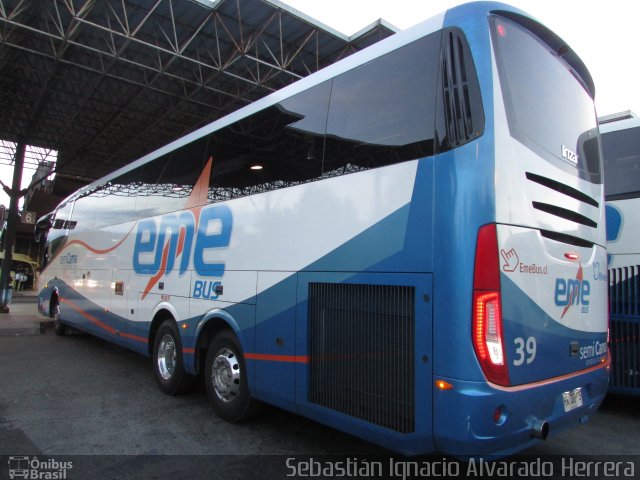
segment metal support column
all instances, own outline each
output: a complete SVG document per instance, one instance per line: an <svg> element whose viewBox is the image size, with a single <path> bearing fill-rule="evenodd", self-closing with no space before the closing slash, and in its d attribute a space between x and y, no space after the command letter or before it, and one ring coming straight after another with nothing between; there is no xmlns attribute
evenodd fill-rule
<svg viewBox="0 0 640 480"><path fill-rule="evenodd" d="M12 291L10 277L13 249L16 231L19 220L18 211L18 204L19 200L22 195L21 188L22 175L26 148L26 144L20 141L17 145L14 160L14 171L12 187L10 193L10 199L9 212L7 222L7 227L4 239L4 256L1 267L0 276L0 313L8 313Z"/></svg>

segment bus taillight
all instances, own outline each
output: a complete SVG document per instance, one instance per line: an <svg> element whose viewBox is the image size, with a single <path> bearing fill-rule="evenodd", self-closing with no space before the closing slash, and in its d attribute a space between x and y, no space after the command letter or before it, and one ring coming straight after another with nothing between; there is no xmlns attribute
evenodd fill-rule
<svg viewBox="0 0 640 480"><path fill-rule="evenodd" d="M509 379L504 347L501 308L499 259L496 226L491 224L484 226L479 230L476 251L474 278L473 313L473 341L475 352L484 373L488 380L493 383L505 386L509 385Z"/></svg>

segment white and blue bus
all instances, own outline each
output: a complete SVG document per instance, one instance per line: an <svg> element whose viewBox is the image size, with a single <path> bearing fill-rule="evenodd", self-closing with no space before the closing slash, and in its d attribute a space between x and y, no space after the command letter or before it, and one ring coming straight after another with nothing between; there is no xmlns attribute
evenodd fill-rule
<svg viewBox="0 0 640 480"><path fill-rule="evenodd" d="M629 111L600 118L600 127L605 180L606 215L609 285L610 317L611 367L610 392L640 395L640 243L637 236L640 229L640 119Z"/></svg>
<svg viewBox="0 0 640 480"><path fill-rule="evenodd" d="M580 58L555 34L519 10L497 3L473 3L452 9L374 45L200 129L84 188L65 200L39 228L48 228L48 261L39 295L41 313L55 317L60 334L70 327L86 331L151 357L160 388L171 395L185 391L202 375L215 412L229 421L239 421L253 414L260 402L270 403L407 455L437 451L462 456L511 454L566 428L585 422L597 409L608 387L606 242L599 138L592 79Z"/></svg>

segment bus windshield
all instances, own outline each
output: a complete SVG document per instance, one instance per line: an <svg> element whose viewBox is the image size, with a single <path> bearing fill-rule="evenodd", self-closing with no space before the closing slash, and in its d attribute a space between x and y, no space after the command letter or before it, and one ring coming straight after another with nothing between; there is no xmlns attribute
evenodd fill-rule
<svg viewBox="0 0 640 480"><path fill-rule="evenodd" d="M608 200L622 199L640 196L640 127L625 129L602 133L602 148L606 171L605 184L605 195Z"/></svg>
<svg viewBox="0 0 640 480"><path fill-rule="evenodd" d="M501 17L493 17L493 38L511 135L544 158L550 161L558 159L578 168L580 176L599 184L600 162L598 145L597 122L592 98L572 68L559 57L563 52L557 53L530 32L518 25ZM557 105L564 105L560 110Z"/></svg>

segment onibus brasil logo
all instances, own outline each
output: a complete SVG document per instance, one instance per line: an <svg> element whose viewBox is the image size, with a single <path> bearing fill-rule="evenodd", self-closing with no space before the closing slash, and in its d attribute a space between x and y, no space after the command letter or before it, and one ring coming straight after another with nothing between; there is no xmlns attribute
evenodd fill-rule
<svg viewBox="0 0 640 480"><path fill-rule="evenodd" d="M11 480L16 479L49 480L63 480L67 479L68 471L73 468L73 462L69 461L60 461L49 458L42 460L37 457L21 456L10 456L8 460L9 477Z"/></svg>

